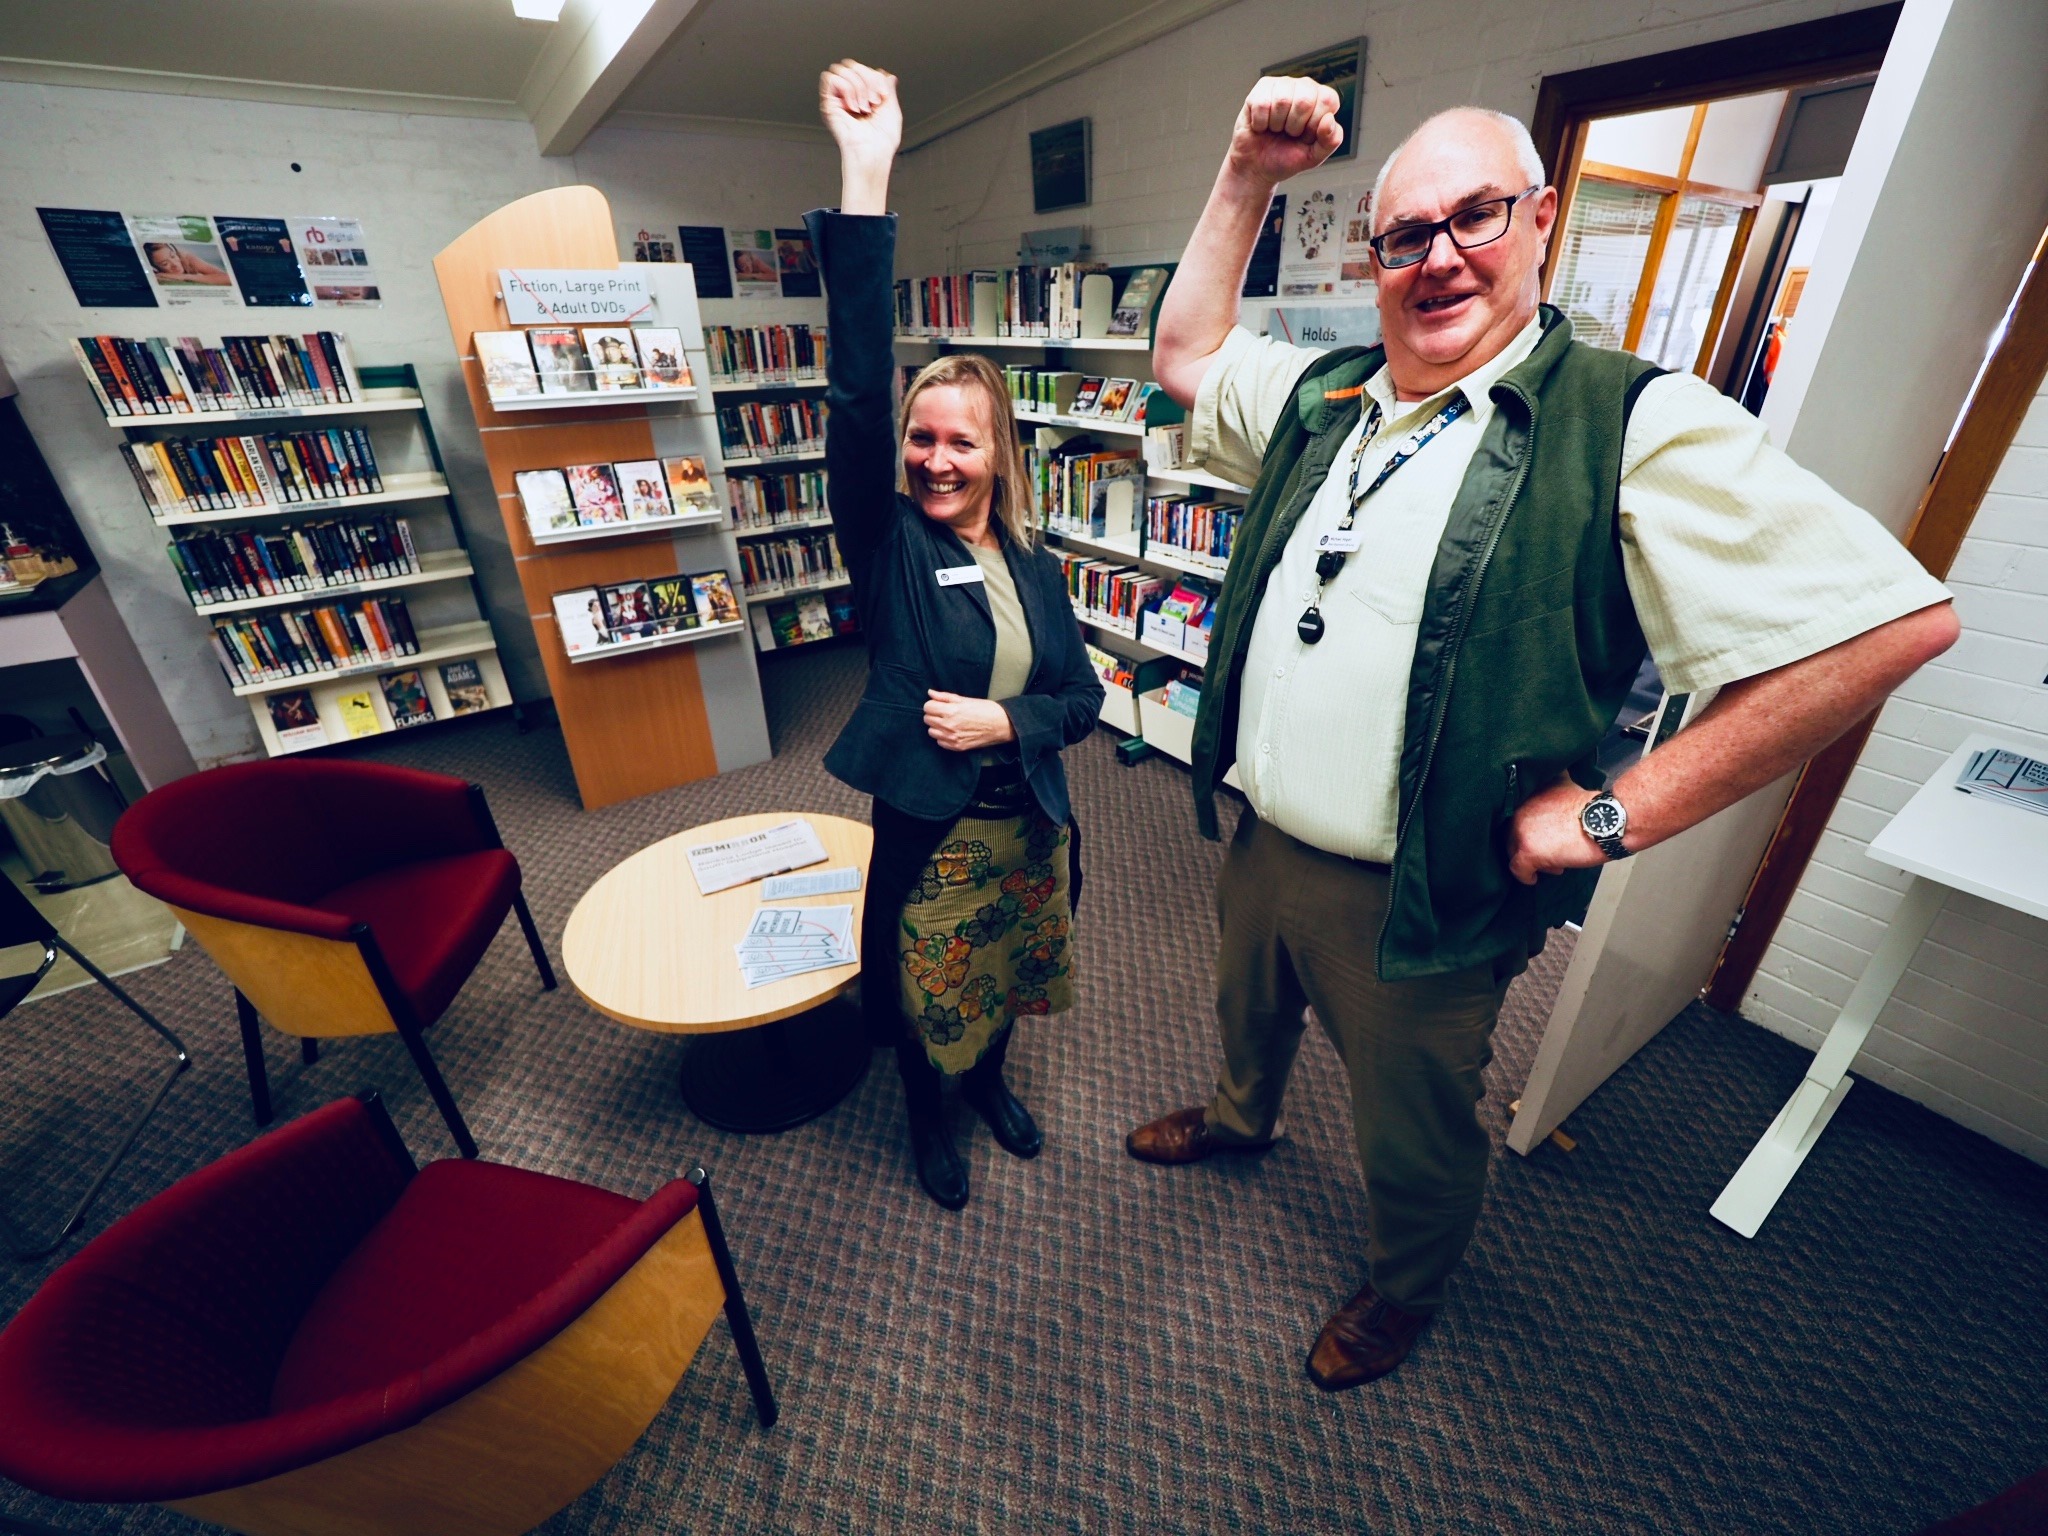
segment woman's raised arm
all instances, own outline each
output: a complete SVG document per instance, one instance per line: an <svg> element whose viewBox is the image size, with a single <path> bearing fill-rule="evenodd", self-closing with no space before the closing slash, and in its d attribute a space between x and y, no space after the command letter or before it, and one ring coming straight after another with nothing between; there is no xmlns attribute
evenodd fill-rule
<svg viewBox="0 0 2048 1536"><path fill-rule="evenodd" d="M887 213L887 187L903 124L893 76L843 60L820 77L820 113L841 150L842 196L839 210L812 212L806 220L824 279L828 298L827 496L841 550L858 585L865 586L867 560L886 536L894 518L898 455L893 408L894 218Z"/></svg>

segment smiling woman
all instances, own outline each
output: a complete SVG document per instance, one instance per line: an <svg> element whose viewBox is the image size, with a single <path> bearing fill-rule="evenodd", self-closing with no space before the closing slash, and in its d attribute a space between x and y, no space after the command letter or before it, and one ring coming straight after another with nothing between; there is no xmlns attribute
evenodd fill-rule
<svg viewBox="0 0 2048 1536"><path fill-rule="evenodd" d="M1013 1020L1067 1011L1073 991L1073 905L1079 890L1078 844L1060 752L1092 731L1102 699L1056 559L1032 537L1023 467L1002 375L983 356L949 355L924 370L906 392L900 436L891 413L894 219L886 213L888 178L902 128L894 77L844 61L820 79L821 111L842 152L842 209L807 217L827 289L830 337L827 436L828 504L867 634L871 667L862 700L825 759L830 772L873 797L874 848L865 898L861 996L872 1039L897 1047L919 1177L936 1202L955 1209L968 1201L968 1176L946 1126L942 1083L951 1076L1006 1150L1028 1159L1042 1148L1040 1129L1002 1080Z"/></svg>

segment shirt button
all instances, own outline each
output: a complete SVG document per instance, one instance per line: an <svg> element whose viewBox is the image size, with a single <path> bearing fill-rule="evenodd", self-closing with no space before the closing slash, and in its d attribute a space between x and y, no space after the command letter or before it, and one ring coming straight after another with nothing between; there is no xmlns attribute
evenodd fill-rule
<svg viewBox="0 0 2048 1536"><path fill-rule="evenodd" d="M1284 678L1285 672L1284 666L1276 666L1274 675L1276 679Z"/></svg>
<svg viewBox="0 0 2048 1536"><path fill-rule="evenodd" d="M1271 747L1269 743L1261 743L1259 750L1262 756L1270 755Z"/></svg>

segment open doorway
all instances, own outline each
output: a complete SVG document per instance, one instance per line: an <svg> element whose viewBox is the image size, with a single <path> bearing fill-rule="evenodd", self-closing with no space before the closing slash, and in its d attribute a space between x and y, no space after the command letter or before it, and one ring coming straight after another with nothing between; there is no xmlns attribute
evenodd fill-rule
<svg viewBox="0 0 2048 1536"><path fill-rule="evenodd" d="M1544 297L1570 319L1577 340L1632 352L1668 370L1695 373L1757 413L1761 410L1871 88L1875 72L1814 64L1819 78L1757 91L1700 95L1643 110L1603 110L1591 103L1572 121L1564 147L1560 218L1544 274ZM1665 690L1652 661L1647 660L1600 749L1599 766L1611 780L1640 757ZM1676 720L1684 701L1674 699L1667 717Z"/></svg>

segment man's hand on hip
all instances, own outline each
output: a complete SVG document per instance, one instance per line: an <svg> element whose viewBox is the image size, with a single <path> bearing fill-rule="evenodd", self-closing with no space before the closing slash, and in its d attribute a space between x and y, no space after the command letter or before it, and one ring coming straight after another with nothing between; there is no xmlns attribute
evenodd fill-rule
<svg viewBox="0 0 2048 1536"><path fill-rule="evenodd" d="M1608 860L1580 825L1580 813L1598 792L1582 789L1567 774L1523 804L1513 816L1508 839L1509 870L1523 885L1534 884L1538 876L1559 874L1567 870L1602 865Z"/></svg>

